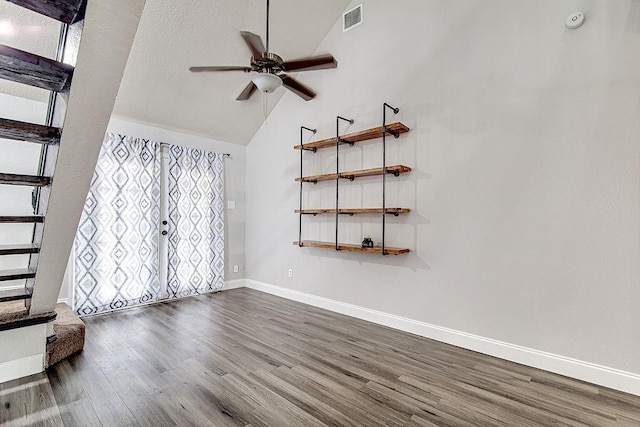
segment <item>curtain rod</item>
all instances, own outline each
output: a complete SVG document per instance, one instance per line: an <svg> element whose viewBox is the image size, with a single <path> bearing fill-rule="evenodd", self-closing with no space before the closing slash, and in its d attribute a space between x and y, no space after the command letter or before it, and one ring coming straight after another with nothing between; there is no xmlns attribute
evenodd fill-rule
<svg viewBox="0 0 640 427"><path fill-rule="evenodd" d="M170 147L171 145L172 144L166 143L160 143L161 146ZM227 153L221 153L223 157L231 157L231 154Z"/></svg>

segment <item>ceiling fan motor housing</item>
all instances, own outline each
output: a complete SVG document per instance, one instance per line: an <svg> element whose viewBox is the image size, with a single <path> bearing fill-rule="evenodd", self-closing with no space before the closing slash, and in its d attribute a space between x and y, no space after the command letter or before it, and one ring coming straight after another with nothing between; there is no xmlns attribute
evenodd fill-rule
<svg viewBox="0 0 640 427"><path fill-rule="evenodd" d="M261 58L252 57L252 67L256 71L275 71L273 70L282 71L281 67L284 62L282 58L278 55L270 52L264 52Z"/></svg>

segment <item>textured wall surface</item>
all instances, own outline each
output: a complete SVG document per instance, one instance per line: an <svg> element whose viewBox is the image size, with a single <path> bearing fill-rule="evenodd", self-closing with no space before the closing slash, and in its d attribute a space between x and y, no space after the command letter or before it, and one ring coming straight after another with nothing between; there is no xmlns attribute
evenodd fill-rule
<svg viewBox="0 0 640 427"><path fill-rule="evenodd" d="M246 254L248 278L453 329L640 374L640 343L637 339L640 263L640 55L640 16L636 2L585 0L514 2L506 0L402 1L363 0L365 23L344 34L338 21L317 50L337 56L339 69L300 74L300 80L319 90L320 96L308 104L287 93L247 148L247 201ZM410 215L389 219L388 243L412 248L410 255L388 257L292 246L298 232L298 185L293 181L299 172L298 152L291 149L299 141L299 125L318 127L320 138L334 135L336 114L357 119L351 132L380 124L382 103L386 101L402 108L398 118L413 130L389 146L389 163L403 163L415 169L410 175L389 179L389 203L412 208ZM379 179L365 179L342 185L341 200L355 207L379 204ZM342 169L373 167L380 163L380 140L342 150ZM342 218L341 240L357 243L366 235L380 241L379 217ZM304 218L304 238L333 239L333 217ZM307 207L333 207L333 183L306 187ZM336 165L333 151L305 155L305 169L310 173L332 172ZM564 24L567 15L580 9L586 13L586 23L579 30L567 30ZM294 269L294 278L287 278L288 268Z"/></svg>

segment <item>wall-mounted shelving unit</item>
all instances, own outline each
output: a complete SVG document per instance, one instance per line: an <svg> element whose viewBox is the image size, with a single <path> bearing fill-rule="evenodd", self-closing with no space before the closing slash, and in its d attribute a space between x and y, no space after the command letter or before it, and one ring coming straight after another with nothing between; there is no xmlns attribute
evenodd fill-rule
<svg viewBox="0 0 640 427"><path fill-rule="evenodd" d="M398 139L401 134L411 131L407 126L399 122L386 125L386 115L388 108L396 115L399 110L386 103L383 106L383 125L381 126L340 136L339 125L342 120L352 124L353 120L337 116L336 121L336 137L303 143L304 130L309 131L315 134L316 130L302 126L300 130L300 144L293 147L300 152L300 176L295 180L300 183L299 209L294 212L299 213L299 239L292 244L302 247L312 247L334 249L338 251L351 251L398 255L410 252L410 249L389 247L385 245L386 233L386 215L398 216L410 212L410 208L392 207L386 207L386 178L389 173L397 177L401 174L410 172L411 168L404 165L386 166L386 139L388 134ZM342 243L338 241L339 215L354 215L356 214L382 214L382 244L374 247L364 247L359 244ZM339 203L339 189L340 181L344 179L352 181L356 178L382 176L382 207L358 208L340 208ZM348 171L340 171L339 162L340 146L347 144L353 146L358 142L367 141L382 138L383 148L382 167ZM302 215L335 214L336 237L334 242L325 242L309 240L302 240ZM316 183L330 180L335 180L336 194L334 208L303 209L303 183ZM319 149L336 148L336 172L316 175L303 176L303 152L308 151L316 153Z"/></svg>

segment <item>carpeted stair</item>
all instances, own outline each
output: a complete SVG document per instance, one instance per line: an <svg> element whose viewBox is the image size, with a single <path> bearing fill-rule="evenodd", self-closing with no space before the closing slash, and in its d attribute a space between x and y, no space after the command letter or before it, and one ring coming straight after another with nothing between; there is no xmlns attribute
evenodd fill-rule
<svg viewBox="0 0 640 427"><path fill-rule="evenodd" d="M83 322L74 312L69 306L63 303L58 303L55 309L57 317L53 325L55 336L55 340L47 344L47 356L46 367L51 366L78 352L83 350L85 339L85 326Z"/></svg>
<svg viewBox="0 0 640 427"><path fill-rule="evenodd" d="M28 311L25 306L25 302L21 300L15 301L6 301L0 304L0 331L14 329L48 322L56 318L56 313L45 313L34 315L29 315Z"/></svg>

